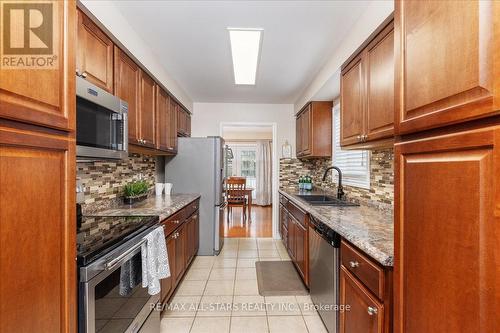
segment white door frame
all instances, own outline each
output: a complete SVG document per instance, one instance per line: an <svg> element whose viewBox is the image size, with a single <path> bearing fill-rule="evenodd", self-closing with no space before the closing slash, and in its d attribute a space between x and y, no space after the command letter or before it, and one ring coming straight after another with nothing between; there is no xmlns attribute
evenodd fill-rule
<svg viewBox="0 0 500 333"><path fill-rule="evenodd" d="M279 206L278 202L279 202L278 190L279 188L279 156L277 144L277 122L220 122L220 136L223 136L223 131L224 127L228 126L235 127L272 127L272 238L276 239L280 238L278 230Z"/></svg>

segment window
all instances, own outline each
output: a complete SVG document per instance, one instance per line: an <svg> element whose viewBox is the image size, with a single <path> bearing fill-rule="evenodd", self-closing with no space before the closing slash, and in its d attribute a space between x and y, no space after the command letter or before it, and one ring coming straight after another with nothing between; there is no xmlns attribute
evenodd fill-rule
<svg viewBox="0 0 500 333"><path fill-rule="evenodd" d="M246 177L246 186L249 188L256 188L256 164L257 146L254 144L228 144L228 147L232 150L233 154L233 158L228 163L227 168L227 172L229 176L233 176ZM253 197L255 199L255 191L252 191Z"/></svg>
<svg viewBox="0 0 500 333"><path fill-rule="evenodd" d="M340 146L340 105L337 103L334 107L333 112L334 118L333 153L333 164L341 169L343 174L343 184L368 189L370 188L370 152L365 150L342 150ZM333 177L338 178L337 173L333 170Z"/></svg>

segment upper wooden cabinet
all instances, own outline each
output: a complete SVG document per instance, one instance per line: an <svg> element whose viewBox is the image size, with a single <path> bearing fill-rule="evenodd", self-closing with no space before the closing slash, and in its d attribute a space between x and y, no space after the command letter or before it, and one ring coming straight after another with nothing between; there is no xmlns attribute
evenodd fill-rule
<svg viewBox="0 0 500 333"><path fill-rule="evenodd" d="M381 139L392 138L394 133L394 39L393 20L384 24L363 44L362 49L355 52L356 56L343 66L341 73L341 146L358 145L366 145L372 148L384 143Z"/></svg>
<svg viewBox="0 0 500 333"><path fill-rule="evenodd" d="M53 28L43 24L39 29L52 29L53 49L50 58L53 63L45 68L34 69L30 66L25 68L8 66L4 63L0 67L0 117L67 131L75 131L75 116L74 112L75 94L75 42L76 10L74 1L53 1L54 10L58 11L59 15L53 15ZM48 35L43 33L39 35Z"/></svg>
<svg viewBox="0 0 500 333"><path fill-rule="evenodd" d="M95 25L82 11L78 10L78 36L77 40L76 69L77 74L103 89L111 93L113 92L113 51L114 45L110 38Z"/></svg>
<svg viewBox="0 0 500 333"><path fill-rule="evenodd" d="M122 51L117 47L115 45L114 58L115 56L114 67L114 76L115 86L114 93L120 98L124 100L128 103L128 131L129 143L138 143L139 135L140 116L139 109L139 94L140 70L139 66Z"/></svg>
<svg viewBox="0 0 500 333"><path fill-rule="evenodd" d="M188 111L184 110L181 106L177 104L177 132L179 136L187 137L191 136L191 116Z"/></svg>
<svg viewBox="0 0 500 333"><path fill-rule="evenodd" d="M500 190L498 181L500 169L500 126L496 126L421 139L395 145L395 235L395 332L415 333L426 332L496 332L500 326L499 279L500 245L497 238L500 234Z"/></svg>
<svg viewBox="0 0 500 333"><path fill-rule="evenodd" d="M497 114L500 110L500 38L500 1L395 1L395 48L396 70L396 132L400 135Z"/></svg>
<svg viewBox="0 0 500 333"><path fill-rule="evenodd" d="M139 98L140 129L139 136L140 136L139 143L147 147L156 148L156 116L155 105L156 83L148 74L141 70L140 72L139 89L140 93Z"/></svg>
<svg viewBox="0 0 500 333"><path fill-rule="evenodd" d="M332 112L333 102L314 101L309 103L297 114L296 123L296 137L297 157L301 158L322 157L330 157L332 152Z"/></svg>
<svg viewBox="0 0 500 333"><path fill-rule="evenodd" d="M175 114L175 108L172 112L171 105L171 99L165 90L164 90L159 86L157 86L156 93L156 104L157 122L156 120L157 128L157 148L161 150L175 153L177 149L176 143L176 139L177 135L175 123L177 118L171 114ZM174 126L171 125L174 123Z"/></svg>

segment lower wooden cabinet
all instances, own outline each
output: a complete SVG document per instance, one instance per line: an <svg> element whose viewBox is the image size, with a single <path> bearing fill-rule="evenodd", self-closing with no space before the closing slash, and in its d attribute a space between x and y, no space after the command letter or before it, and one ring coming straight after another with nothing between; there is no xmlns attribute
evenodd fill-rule
<svg viewBox="0 0 500 333"><path fill-rule="evenodd" d="M303 281L308 287L309 283L309 264L308 215L281 195L280 202L285 202L286 206L280 203L280 218L280 230L283 243L289 253L290 257Z"/></svg>
<svg viewBox="0 0 500 333"><path fill-rule="evenodd" d="M384 306L372 295L369 290L342 265L340 273L340 304L349 305L349 310L340 312L340 333L380 333L384 332Z"/></svg>
<svg viewBox="0 0 500 333"><path fill-rule="evenodd" d="M161 281L161 295L160 299L162 303L166 303L175 290L198 251L199 245L199 200L196 200L162 222L164 226L171 276Z"/></svg>
<svg viewBox="0 0 500 333"><path fill-rule="evenodd" d="M340 332L343 333L385 333L392 332L392 308L393 304L392 297L392 268L381 266L349 243L342 239L340 251L341 255L340 284L340 304L346 307L345 311L340 311Z"/></svg>
<svg viewBox="0 0 500 333"><path fill-rule="evenodd" d="M398 143L395 147L395 292L395 332L415 333L420 332L497 332L500 325L500 276L499 272L500 254L500 189L499 185L500 163L500 125Z"/></svg>
<svg viewBox="0 0 500 333"><path fill-rule="evenodd" d="M0 332L10 333L19 332L76 332L76 258L75 165L75 139L69 136L61 135L28 125L0 120L0 271L2 275L0 286Z"/></svg>

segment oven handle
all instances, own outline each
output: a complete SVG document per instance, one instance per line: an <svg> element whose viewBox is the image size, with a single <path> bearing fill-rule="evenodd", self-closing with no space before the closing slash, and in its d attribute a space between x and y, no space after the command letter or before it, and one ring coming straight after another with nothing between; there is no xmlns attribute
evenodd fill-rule
<svg viewBox="0 0 500 333"><path fill-rule="evenodd" d="M115 258L111 260L105 264L105 269L108 270L112 270L118 265L120 261L141 247L146 241L146 239L142 239L138 244L131 248L126 251L116 258Z"/></svg>

